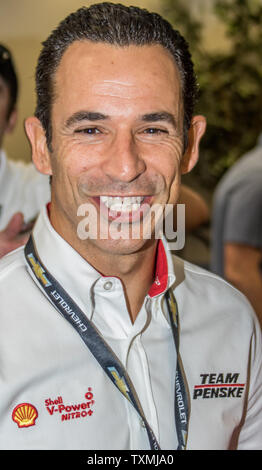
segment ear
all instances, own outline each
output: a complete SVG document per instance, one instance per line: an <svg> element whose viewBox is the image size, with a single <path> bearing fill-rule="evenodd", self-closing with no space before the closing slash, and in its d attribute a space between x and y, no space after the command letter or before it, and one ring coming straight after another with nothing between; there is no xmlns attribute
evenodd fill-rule
<svg viewBox="0 0 262 470"><path fill-rule="evenodd" d="M52 172L50 154L47 145L45 132L40 121L35 117L30 117L25 120L25 129L26 133L31 145L32 153L32 159L38 171L44 174L52 175Z"/></svg>
<svg viewBox="0 0 262 470"><path fill-rule="evenodd" d="M184 174L190 172L196 164L198 160L199 154L199 147L200 141L205 132L206 128L206 120L204 116L198 115L193 117L188 134L188 145L186 150L182 158L181 163L181 173Z"/></svg>
<svg viewBox="0 0 262 470"><path fill-rule="evenodd" d="M17 114L18 114L16 109L13 109L8 119L8 121L5 130L6 133L12 133L16 125L17 121Z"/></svg>

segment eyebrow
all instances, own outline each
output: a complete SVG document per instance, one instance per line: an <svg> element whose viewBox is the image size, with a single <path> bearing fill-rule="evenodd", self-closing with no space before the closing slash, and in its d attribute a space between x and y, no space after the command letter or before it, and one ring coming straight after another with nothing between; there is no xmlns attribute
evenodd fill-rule
<svg viewBox="0 0 262 470"><path fill-rule="evenodd" d="M109 116L98 112L86 111L80 111L75 113L66 120L65 126L69 128L73 125L85 120L91 121L95 121L109 119Z"/></svg>
<svg viewBox="0 0 262 470"><path fill-rule="evenodd" d="M176 120L174 116L171 113L163 111L162 113L162 111L160 112L149 113L142 116L141 117L140 119L145 122L152 122L163 121L167 122L171 124L176 128L177 126Z"/></svg>
<svg viewBox="0 0 262 470"><path fill-rule="evenodd" d="M110 119L110 116L104 114L99 112L89 111L79 111L70 116L66 121L65 126L68 128L82 121L88 120L89 121L96 121ZM159 112L149 113L140 116L140 120L147 122L154 122L163 121L167 122L171 124L175 127L177 127L176 119L171 113L164 111Z"/></svg>

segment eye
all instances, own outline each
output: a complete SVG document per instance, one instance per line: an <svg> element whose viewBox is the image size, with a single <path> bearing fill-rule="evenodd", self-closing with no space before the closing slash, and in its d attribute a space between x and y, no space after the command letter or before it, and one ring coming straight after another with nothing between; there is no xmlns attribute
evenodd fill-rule
<svg viewBox="0 0 262 470"><path fill-rule="evenodd" d="M94 127L86 127L82 129L77 129L73 132L80 134L85 134L93 136L94 135L100 134L101 132L98 128Z"/></svg>
<svg viewBox="0 0 262 470"><path fill-rule="evenodd" d="M141 132L144 134L155 135L159 136L163 134L169 134L168 130L164 129L163 129L152 127L145 129Z"/></svg>

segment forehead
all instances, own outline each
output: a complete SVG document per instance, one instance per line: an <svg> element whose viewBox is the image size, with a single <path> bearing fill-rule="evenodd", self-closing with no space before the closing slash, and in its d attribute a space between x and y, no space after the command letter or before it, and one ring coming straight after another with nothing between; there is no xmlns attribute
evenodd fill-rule
<svg viewBox="0 0 262 470"><path fill-rule="evenodd" d="M116 46L105 43L96 43L89 41L76 41L68 47L61 60L55 75L55 102L66 104L72 107L88 96L90 100L101 96L112 101L114 99L139 101L144 100L161 100L172 105L177 102L181 94L181 86L179 72L171 54L160 45L152 45L138 46L132 45L125 47Z"/></svg>

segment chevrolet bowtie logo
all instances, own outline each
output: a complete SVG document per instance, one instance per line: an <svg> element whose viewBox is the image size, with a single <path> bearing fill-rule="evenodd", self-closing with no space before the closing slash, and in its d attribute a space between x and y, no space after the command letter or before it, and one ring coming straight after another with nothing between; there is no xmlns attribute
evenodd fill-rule
<svg viewBox="0 0 262 470"><path fill-rule="evenodd" d="M32 266L34 272L36 276L40 281L43 285L45 287L47 287L51 285L51 284L48 280L44 274L45 272L41 265L36 261L33 255L34 254L29 254L27 257L29 260Z"/></svg>
<svg viewBox="0 0 262 470"><path fill-rule="evenodd" d="M169 299L169 304L171 309L173 320L176 326L177 326L178 322L177 324L178 317L177 319L177 307L175 299L171 291Z"/></svg>
<svg viewBox="0 0 262 470"><path fill-rule="evenodd" d="M114 380L115 384L122 394L130 401L130 398L128 394L129 390L123 377L121 378L118 372L115 368L116 367L108 367L108 369L111 374L114 378Z"/></svg>

